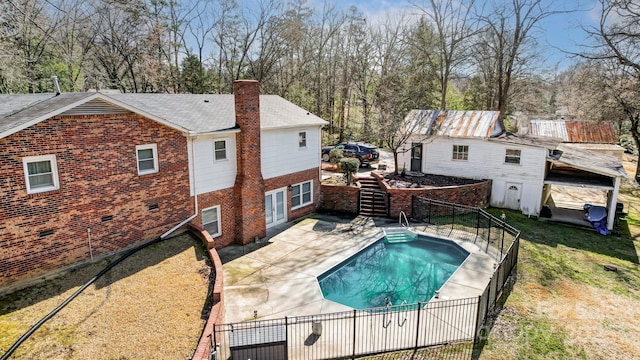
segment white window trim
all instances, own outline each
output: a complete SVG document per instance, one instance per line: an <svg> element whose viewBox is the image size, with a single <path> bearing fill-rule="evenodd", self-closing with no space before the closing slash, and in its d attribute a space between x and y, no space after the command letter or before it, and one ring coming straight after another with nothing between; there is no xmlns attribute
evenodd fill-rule
<svg viewBox="0 0 640 360"><path fill-rule="evenodd" d="M59 182L56 155L44 155L40 156L32 156L23 158L23 166L26 184L27 186L27 194L33 194L56 190L60 189L59 188ZM50 161L51 165L52 176L53 184L52 186L42 187L34 189L31 189L28 168L28 163L39 162L42 161Z"/></svg>
<svg viewBox="0 0 640 360"><path fill-rule="evenodd" d="M307 149L308 145L307 146L308 140L308 132L306 131L299 131L298 134L298 148L301 149ZM303 147L300 143L300 134L303 133L304 133L305 139L305 144Z"/></svg>
<svg viewBox="0 0 640 360"><path fill-rule="evenodd" d="M504 163L506 164L513 165L521 165L522 153L522 149L508 148L506 149L505 150L505 159ZM507 155L507 152L510 150L515 151L519 151L519 155L517 157L512 155L512 156ZM518 160L518 162L511 162L507 161L506 162L507 158L513 158L513 159L517 158Z"/></svg>
<svg viewBox="0 0 640 360"><path fill-rule="evenodd" d="M204 218L203 215L205 211L213 209L217 209L216 214L217 214L217 218L216 220L218 224L218 232L214 234L209 233L212 238L218 237L222 235L221 213L221 205L217 205L212 207L202 209L201 214L202 219ZM204 228L205 224L203 220L202 222L202 226L204 230Z"/></svg>
<svg viewBox="0 0 640 360"><path fill-rule="evenodd" d="M228 146L229 142L227 138L216 138L212 140L213 161L215 162L229 161L229 148ZM216 152L215 143L219 141L223 141L225 145L225 158L223 159L216 159Z"/></svg>
<svg viewBox="0 0 640 360"><path fill-rule="evenodd" d="M452 148L452 161L468 161L469 159L470 149L469 145L459 144L454 144ZM459 150L459 148L462 147L466 147L467 152L458 151L457 153L455 150L457 146ZM455 158L456 153L457 154L459 155L466 154L466 159L462 158Z"/></svg>
<svg viewBox="0 0 640 360"><path fill-rule="evenodd" d="M296 187L300 187L300 205L294 207L292 206L291 210L299 209L300 208L314 204L313 203L313 195L314 189L313 184L313 180L308 180L310 181L306 181L299 183L291 185L292 189L292 193L290 199L290 200L293 206L293 188ZM305 183L310 183L310 201L306 203L303 202L303 195L302 188L303 184L307 184Z"/></svg>
<svg viewBox="0 0 640 360"><path fill-rule="evenodd" d="M158 161L157 144L146 144L144 145L140 145L136 146L136 164L138 172L138 175L145 175L159 172ZM143 170L141 171L139 166L140 164L140 160L138 155L140 150L146 150L151 149L153 153L154 169L148 170Z"/></svg>

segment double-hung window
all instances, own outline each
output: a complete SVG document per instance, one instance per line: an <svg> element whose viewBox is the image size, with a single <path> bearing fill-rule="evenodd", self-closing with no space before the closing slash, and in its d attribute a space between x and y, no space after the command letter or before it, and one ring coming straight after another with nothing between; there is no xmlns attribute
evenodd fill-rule
<svg viewBox="0 0 640 360"><path fill-rule="evenodd" d="M45 155L43 156L35 156L23 158L23 164L27 189L27 193L32 194L55 190L59 189L59 182L57 169L56 156L54 155Z"/></svg>
<svg viewBox="0 0 640 360"><path fill-rule="evenodd" d="M520 164L521 152L521 150L517 149L506 149L505 156L505 163L518 164Z"/></svg>
<svg viewBox="0 0 640 360"><path fill-rule="evenodd" d="M220 140L214 140L214 159L215 161L226 160L227 158L227 144L226 140L222 139Z"/></svg>
<svg viewBox="0 0 640 360"><path fill-rule="evenodd" d="M306 148L307 146L307 134L304 130L303 132L299 132L299 148Z"/></svg>
<svg viewBox="0 0 640 360"><path fill-rule="evenodd" d="M469 149L468 145L453 145L453 154L452 159L455 160L468 160Z"/></svg>
<svg viewBox="0 0 640 360"><path fill-rule="evenodd" d="M202 210L202 221L203 227L212 237L216 237L221 235L220 212L220 206L218 205L213 207Z"/></svg>
<svg viewBox="0 0 640 360"><path fill-rule="evenodd" d="M158 172L157 144L147 144L145 145L140 145L136 147L137 162L138 174L141 175L149 174Z"/></svg>
<svg viewBox="0 0 640 360"><path fill-rule="evenodd" d="M313 202L312 193L312 181L309 181L293 185L292 186L292 195L291 199L292 209L294 209L308 205Z"/></svg>

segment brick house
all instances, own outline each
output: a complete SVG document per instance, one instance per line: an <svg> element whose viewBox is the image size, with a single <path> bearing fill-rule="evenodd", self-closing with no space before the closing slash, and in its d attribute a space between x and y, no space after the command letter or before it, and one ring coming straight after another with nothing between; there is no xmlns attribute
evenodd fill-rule
<svg viewBox="0 0 640 360"><path fill-rule="evenodd" d="M320 174L320 129L326 122L278 96L259 94L259 84L254 81L236 81L233 95L132 94L73 93L57 94L0 95L0 266L0 293L14 290L69 267L146 242L188 223L207 229L218 248L234 243L246 243L266 235L267 228L307 214L315 210L318 198Z"/></svg>

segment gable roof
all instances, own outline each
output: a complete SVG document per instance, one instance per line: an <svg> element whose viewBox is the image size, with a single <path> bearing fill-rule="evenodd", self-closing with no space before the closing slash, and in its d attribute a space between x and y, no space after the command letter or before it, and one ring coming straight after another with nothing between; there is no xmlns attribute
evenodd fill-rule
<svg viewBox="0 0 640 360"><path fill-rule="evenodd" d="M530 134L534 136L544 136L561 138L564 142L571 143L588 143L611 144L616 144L618 140L617 132L614 123L586 121L552 120L530 120Z"/></svg>
<svg viewBox="0 0 640 360"><path fill-rule="evenodd" d="M408 130L417 134L429 136L434 135L441 136L465 138L488 138L504 132L498 121L500 114L498 111L467 111L445 110L418 110L414 109L407 114L404 122Z"/></svg>
<svg viewBox="0 0 640 360"><path fill-rule="evenodd" d="M0 138L4 137L51 117L62 114L97 113L101 111L122 112L134 112L181 131L192 134L200 134L228 130L236 127L234 95L182 94L116 94L88 93L64 93L59 95L47 94L0 95ZM260 95L261 129L272 129L309 126L321 126L327 124L327 122L277 95Z"/></svg>

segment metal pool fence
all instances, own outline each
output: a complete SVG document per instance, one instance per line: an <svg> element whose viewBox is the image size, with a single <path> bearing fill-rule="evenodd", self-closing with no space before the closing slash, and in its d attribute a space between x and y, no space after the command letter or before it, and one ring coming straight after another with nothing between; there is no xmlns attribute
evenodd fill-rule
<svg viewBox="0 0 640 360"><path fill-rule="evenodd" d="M508 295L516 270L519 242L519 232L506 224L479 209L456 206L452 204L430 202L425 212L442 227L448 218L452 229L458 227L464 231L450 232L449 237L468 232L475 227L477 236L488 244L501 244L500 255L495 271L482 295L477 297L450 300L436 299L426 303L408 304L335 313L288 317L278 319L214 325L214 333L212 339L213 359L273 360L292 359L350 359L394 352L398 354L398 360L414 354L419 357L445 359L468 359L476 357L488 335L496 310ZM385 355L385 359L396 358ZM414 219L416 202L414 198Z"/></svg>
<svg viewBox="0 0 640 360"><path fill-rule="evenodd" d="M479 208L460 205L414 196L412 200L412 219L428 224L425 230L452 238L473 242L480 246L486 253L494 256L499 263L506 255L507 251L519 237L520 232L506 223L504 219L499 219Z"/></svg>

